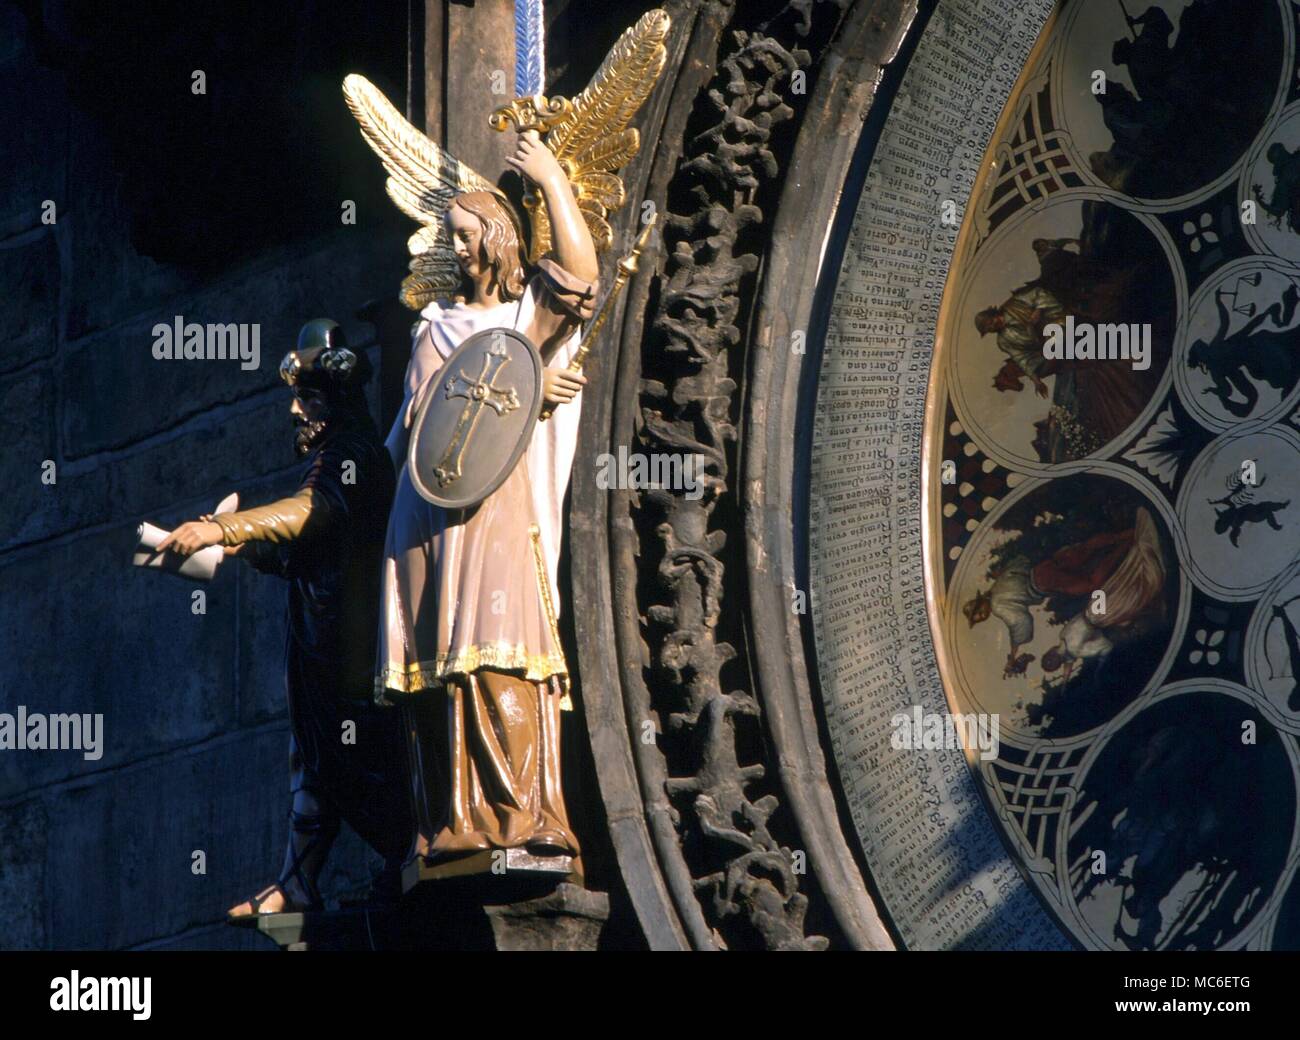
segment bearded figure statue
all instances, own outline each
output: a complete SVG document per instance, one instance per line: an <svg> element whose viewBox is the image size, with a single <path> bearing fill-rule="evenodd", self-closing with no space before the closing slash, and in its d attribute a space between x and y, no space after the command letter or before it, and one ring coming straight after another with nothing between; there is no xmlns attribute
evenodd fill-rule
<svg viewBox="0 0 1300 1040"><path fill-rule="evenodd" d="M295 423L295 448L303 463L298 489L293 495L258 508L203 517L178 527L162 546L186 555L216 544L259 571L287 581L285 679L290 725L290 834L284 862L277 881L227 912L233 921L255 921L258 914L323 909L317 882L343 820L386 860L377 895L397 896L400 867L413 835L403 736L397 715L374 704L371 696L380 569L387 519L395 483L393 467L368 410L364 392L371 370L364 354L349 350L337 322L320 318L303 326L296 349L284 357L279 373L292 392L290 411Z"/></svg>

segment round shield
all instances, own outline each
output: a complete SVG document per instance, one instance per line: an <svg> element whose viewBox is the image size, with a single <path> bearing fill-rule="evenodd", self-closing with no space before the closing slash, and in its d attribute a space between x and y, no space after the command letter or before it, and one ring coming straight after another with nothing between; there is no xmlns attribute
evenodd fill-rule
<svg viewBox="0 0 1300 1040"><path fill-rule="evenodd" d="M468 508L483 500L505 481L526 449L542 405L542 362L537 348L521 332L496 327L469 336L446 360L417 410L409 447L408 468L415 489L427 501L447 509Z"/></svg>

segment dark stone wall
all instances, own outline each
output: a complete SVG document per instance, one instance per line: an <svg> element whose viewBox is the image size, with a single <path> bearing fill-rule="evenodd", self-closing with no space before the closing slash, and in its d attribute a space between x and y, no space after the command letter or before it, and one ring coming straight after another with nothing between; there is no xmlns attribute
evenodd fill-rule
<svg viewBox="0 0 1300 1040"><path fill-rule="evenodd" d="M404 271L408 224L383 197L381 174L344 107L338 84L347 70L363 71L398 99L405 97L407 5L299 1L264 5L0 3L0 497L0 711L103 713L103 758L88 762L76 751L0 751L0 948L216 948L265 944L220 922L225 908L275 878L286 834L287 742L282 673L284 585L229 560L206 591L206 614L191 613L191 584L129 567L136 526L144 519L167 526L209 510L231 489L254 505L291 490L296 480L287 397L275 370L303 320L327 314L342 322L353 342L380 354L371 328L355 317L363 303L393 296ZM151 356L152 325L180 314L190 321L260 323L261 363L251 372L230 361L158 361ZM334 896L361 891L368 881L368 853L348 834L338 846L327 884ZM207 95L190 92L194 69L207 73ZM344 199L357 202L356 225L339 220ZM193 851L206 852L207 874L191 873ZM56 483L41 483L44 461L56 463ZM44 200L56 204L56 222L41 223Z"/></svg>

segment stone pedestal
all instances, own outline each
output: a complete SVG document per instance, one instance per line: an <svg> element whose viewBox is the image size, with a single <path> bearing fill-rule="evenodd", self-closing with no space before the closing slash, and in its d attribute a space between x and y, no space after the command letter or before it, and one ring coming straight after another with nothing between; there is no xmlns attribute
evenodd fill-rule
<svg viewBox="0 0 1300 1040"><path fill-rule="evenodd" d="M597 949L601 932L609 916L610 908L608 894L589 891L569 883L561 883L552 893L540 898L512 904L483 908L490 921L497 949L505 951L529 950L592 951Z"/></svg>

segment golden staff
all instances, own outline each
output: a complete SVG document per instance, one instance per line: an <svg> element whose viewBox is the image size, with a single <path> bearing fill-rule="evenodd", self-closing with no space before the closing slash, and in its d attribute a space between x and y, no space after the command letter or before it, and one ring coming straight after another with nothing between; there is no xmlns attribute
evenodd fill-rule
<svg viewBox="0 0 1300 1040"><path fill-rule="evenodd" d="M590 350L590 346L605 322L616 299L630 278L638 269L638 258L647 244L657 219L657 213L649 218L629 253L618 261L615 282L594 319L584 334L579 347L567 367L568 371L576 373L581 371ZM539 421L546 421L554 411L555 405L547 403L539 416Z"/></svg>

